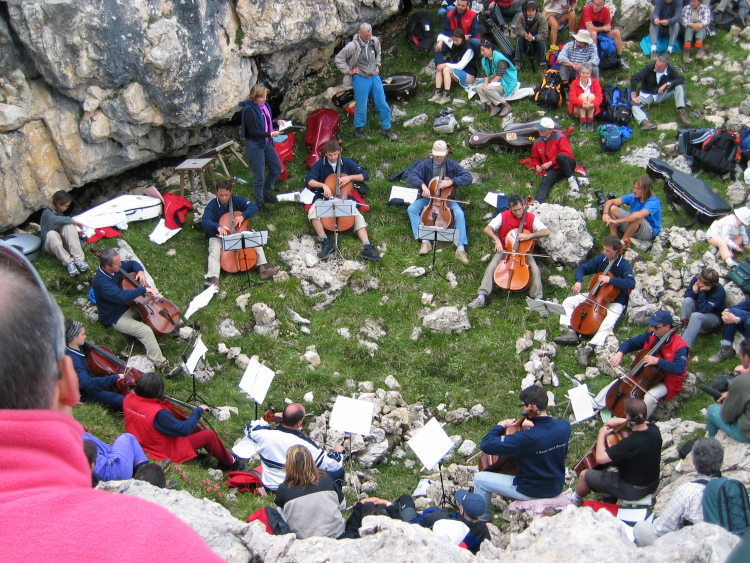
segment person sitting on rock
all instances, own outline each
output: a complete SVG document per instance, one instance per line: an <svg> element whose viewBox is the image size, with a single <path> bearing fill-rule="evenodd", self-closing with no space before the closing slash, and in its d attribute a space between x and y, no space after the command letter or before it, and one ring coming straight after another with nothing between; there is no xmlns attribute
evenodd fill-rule
<svg viewBox="0 0 750 563"><path fill-rule="evenodd" d="M612 417L599 430L594 453L597 466L614 465L618 470L585 469L580 472L577 485L570 498L574 504L581 506L585 497L592 491L602 493L628 501L638 500L655 492L659 484L662 438L658 427L646 421L646 403L639 398L631 397L625 401L626 418ZM614 445L607 447L607 436L626 424L631 427L630 434Z"/></svg>
<svg viewBox="0 0 750 563"><path fill-rule="evenodd" d="M578 73L578 77L572 80L570 84L569 101L569 112L575 117L580 118L580 132L594 132L594 116L600 113L600 109L603 98L602 88L598 80L592 77L592 67L590 63L583 63L579 66Z"/></svg>
<svg viewBox="0 0 750 563"><path fill-rule="evenodd" d="M57 258L66 269L70 276L76 276L89 270L89 266L85 260L78 229L83 229L83 223L64 215L69 208L73 200L69 193L61 190L54 193L52 199L52 206L43 210L40 222L40 235L45 253L49 254Z"/></svg>
<svg viewBox="0 0 750 563"><path fill-rule="evenodd" d="M442 62L436 65L435 80L435 92L428 101L443 105L450 102L450 93L452 81L457 82L464 87L473 83L478 73L479 55L479 48L475 41L466 41L462 29L455 29L450 38L440 35L438 39L449 45L448 56L451 62Z"/></svg>
<svg viewBox="0 0 750 563"><path fill-rule="evenodd" d="M646 65L631 77L630 81L631 87L631 104L633 117L643 131L656 130L656 125L649 121L643 107L650 104L663 102L674 97L677 113L677 120L679 124L688 127L692 125L685 114L685 104L684 77L669 64L669 56L661 55L654 61ZM671 0L676 3L681 0Z"/></svg>
<svg viewBox="0 0 750 563"><path fill-rule="evenodd" d="M640 547L652 545L658 538L687 526L704 521L703 498L706 482L713 478L721 476L721 468L723 463L724 451L720 442L714 438L707 437L696 441L692 449L692 461L696 472L690 482L683 483L673 494L666 508L660 517L636 523L633 529L636 544Z"/></svg>
<svg viewBox="0 0 750 563"><path fill-rule="evenodd" d="M576 162L568 138L559 131L554 131L555 123L550 117L543 117L537 126L539 136L532 146L530 164L537 173L545 173L537 191L535 198L539 203L545 202L550 190L559 180L566 178L571 191L578 191L579 186L575 174Z"/></svg>
<svg viewBox="0 0 750 563"><path fill-rule="evenodd" d="M662 212L659 198L653 194L653 184L651 179L647 176L637 179L633 184L633 192L614 199L609 199L604 205L602 216L602 221L609 227L611 235L617 235L620 231L622 240L634 238L644 241L651 240L658 235L661 229L662 217ZM630 212L623 209L623 205L629 206Z"/></svg>
<svg viewBox="0 0 750 563"><path fill-rule="evenodd" d="M706 238L707 242L718 249L720 256L729 268L738 264L734 259L734 252L744 252L750 249L750 240L746 228L750 223L750 208L746 207L742 207L737 209L732 213L713 222L706 232Z"/></svg>
<svg viewBox="0 0 750 563"><path fill-rule="evenodd" d="M585 29L589 32L592 40L596 43L599 34L606 35L612 38L614 42L617 55L621 55L623 50L623 43L620 30L613 27L612 22L611 14L609 10L604 4L604 0L592 0L592 3L583 8L578 24L579 31Z"/></svg>
<svg viewBox="0 0 750 563"><path fill-rule="evenodd" d="M736 305L723 310L721 314L721 319L724 324L722 330L722 334L719 351L707 360L711 363L720 363L731 358L735 355L733 344L736 333L738 332L745 337L750 337L750 300L746 300Z"/></svg>
<svg viewBox="0 0 750 563"><path fill-rule="evenodd" d="M707 53L704 43L707 33L708 27L711 21L711 11L710 7L701 3L701 0L690 0L682 9L682 25L684 29L683 60L686 63L691 62L691 51L693 39L695 42L695 47L701 56Z"/></svg>
<svg viewBox="0 0 750 563"><path fill-rule="evenodd" d="M532 58L536 57L541 71L547 70L546 53L547 49L546 44L549 28L547 21L543 15L539 12L536 0L527 0L523 8L516 17L514 24L516 38L515 66L517 70L521 70L525 52Z"/></svg>
<svg viewBox="0 0 750 563"><path fill-rule="evenodd" d="M681 27L683 4L683 0L656 0L652 13L649 33L650 37L650 51L652 60L657 59L657 50L658 38L664 36L668 36L668 41L667 54L672 54L676 49L678 39Z"/></svg>
<svg viewBox="0 0 750 563"><path fill-rule="evenodd" d="M517 77L517 71L509 59L493 47L489 41L485 40L480 46L481 63L485 76L484 80L478 83L475 88L481 102L487 105L490 117L498 116L503 117L511 112L511 106L505 99L516 91L518 86Z"/></svg>
<svg viewBox="0 0 750 563"><path fill-rule="evenodd" d="M725 290L719 282L719 275L714 269L706 268L692 278L684 295L682 305L681 318L688 321L687 327L683 330L682 338L690 348L700 332L709 332L721 327L721 314L725 307Z"/></svg>
<svg viewBox="0 0 750 563"><path fill-rule="evenodd" d="M518 466L517 476L487 471L477 472L474 476L474 491L484 499L485 509L481 519L486 522L491 521L491 494L496 493L506 497L521 500L552 498L561 494L565 481L565 463L571 430L570 422L565 418L554 419L547 414L548 395L542 386L532 385L521 392L519 397L526 420L523 424L526 430L505 435L506 428L518 424L515 419L507 419L499 422L482 440L479 449L488 454L514 458Z"/></svg>
<svg viewBox="0 0 750 563"><path fill-rule="evenodd" d="M719 429L735 440L745 443L750 443L750 374L747 370L750 365L750 339L744 339L739 346L739 358L741 362L743 371L731 381L727 391L721 394L715 403L709 406L706 411L708 436L714 437Z"/></svg>
<svg viewBox="0 0 750 563"><path fill-rule="evenodd" d="M594 78L598 78L599 74L599 58L596 46L587 30L581 30L577 33L572 34L572 40L565 44L558 54L557 61L560 65L560 76L564 86L578 76L582 64L587 62L590 66L591 74Z"/></svg>

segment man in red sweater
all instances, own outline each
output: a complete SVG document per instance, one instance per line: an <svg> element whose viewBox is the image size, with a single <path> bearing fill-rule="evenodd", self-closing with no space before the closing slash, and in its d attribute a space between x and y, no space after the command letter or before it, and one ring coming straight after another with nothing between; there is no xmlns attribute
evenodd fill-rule
<svg viewBox="0 0 750 563"><path fill-rule="evenodd" d="M620 30L613 28L611 16L609 9L604 6L604 0L592 0L592 4L584 7L579 22L579 30L585 29L588 30L593 41L597 42L597 34L601 33L612 38L615 44L617 54L621 56L623 49L623 44Z"/></svg>
<svg viewBox="0 0 750 563"><path fill-rule="evenodd" d="M223 561L190 526L157 504L133 497L92 489L90 469L83 450L83 427L72 418L72 407L79 402L78 379L71 360L65 353L65 340L62 314L31 265L11 247L0 247L0 332L4 335L0 340L0 424L0 518L0 551L5 561L37 561L51 559L57 561L173 561L180 560Z"/></svg>
<svg viewBox="0 0 750 563"><path fill-rule="evenodd" d="M565 135L558 131L554 131L555 123L550 117L543 117L538 125L539 137L532 146L531 163L536 173L545 173L537 192L535 199L539 202L544 202L551 188L562 178L567 178L569 186L571 191L578 191L578 185L575 175L576 164L569 141Z"/></svg>

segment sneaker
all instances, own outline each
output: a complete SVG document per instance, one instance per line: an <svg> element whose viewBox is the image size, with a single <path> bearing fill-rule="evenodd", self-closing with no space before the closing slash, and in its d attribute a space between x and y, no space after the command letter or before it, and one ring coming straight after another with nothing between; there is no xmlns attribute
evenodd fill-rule
<svg viewBox="0 0 750 563"><path fill-rule="evenodd" d="M218 289L219 283L219 279L214 276L210 278L204 283L204 290L207 289L212 286L216 286Z"/></svg>
<svg viewBox="0 0 750 563"><path fill-rule="evenodd" d="M465 264L468 264L469 262L467 254L465 250L457 250L455 253L456 258L457 258Z"/></svg>
<svg viewBox="0 0 750 563"><path fill-rule="evenodd" d="M427 101L431 103L437 102L437 101L441 96L443 91L436 89L434 93Z"/></svg>
<svg viewBox="0 0 750 563"><path fill-rule="evenodd" d="M570 176L567 180L571 191L579 191L579 185L575 176Z"/></svg>
<svg viewBox="0 0 750 563"><path fill-rule="evenodd" d="M499 117L504 117L508 115L512 110L512 108L510 104L506 102L504 102L501 107L500 114L499 112Z"/></svg>
<svg viewBox="0 0 750 563"><path fill-rule="evenodd" d="M432 251L432 244L428 241L422 241L420 249L418 253L420 256L425 255Z"/></svg>
<svg viewBox="0 0 750 563"><path fill-rule="evenodd" d="M84 261L80 262L75 262L75 265L78 270L82 273L90 270L90 266L85 262Z"/></svg>
<svg viewBox="0 0 750 563"><path fill-rule="evenodd" d="M72 277L76 276L80 273L74 262L69 262L66 266L68 274Z"/></svg>
<svg viewBox="0 0 750 563"><path fill-rule="evenodd" d="M640 123L641 130L644 131L648 131L653 130L657 128L657 126L648 120L646 119Z"/></svg>
<svg viewBox="0 0 750 563"><path fill-rule="evenodd" d="M170 458L159 462L158 463L159 467L165 472L170 468L172 463Z"/></svg>
<svg viewBox="0 0 750 563"><path fill-rule="evenodd" d="M477 297L468 304L468 309L477 309L486 307L487 303L486 295L480 293Z"/></svg>
<svg viewBox="0 0 750 563"><path fill-rule="evenodd" d="M677 109L677 120L680 124L684 126L689 127L691 126L691 122L689 120L686 115L685 109L684 108L681 108Z"/></svg>
<svg viewBox="0 0 750 563"><path fill-rule="evenodd" d="M708 360L711 363L720 363L735 356L736 352L732 346L722 345L718 353L710 357Z"/></svg>
<svg viewBox="0 0 750 563"><path fill-rule="evenodd" d="M499 114L502 108L491 103L490 102L489 109L489 115L490 117L494 117L498 114Z"/></svg>
<svg viewBox="0 0 750 563"><path fill-rule="evenodd" d="M398 140L398 136L390 129L384 129L383 132L383 136L384 134L385 138L393 142Z"/></svg>
<svg viewBox="0 0 750 563"><path fill-rule="evenodd" d="M356 128L355 131L355 137L358 139L368 139L369 137L366 133L363 128Z"/></svg>
<svg viewBox="0 0 750 563"><path fill-rule="evenodd" d="M362 258L369 261L375 261L377 262L382 261L382 257L376 252L374 246L371 244L365 244L361 254Z"/></svg>
<svg viewBox="0 0 750 563"><path fill-rule="evenodd" d="M220 463L218 466L219 469L223 471L242 471L245 467L244 462L235 456L233 456L233 462L230 464L226 464Z"/></svg>
<svg viewBox="0 0 750 563"><path fill-rule="evenodd" d="M318 254L318 258L323 259L327 257L333 252L334 248L334 244L327 237L322 243L321 251Z"/></svg>
<svg viewBox="0 0 750 563"><path fill-rule="evenodd" d="M269 195L264 196L264 203L275 203L279 202L276 195L271 194Z"/></svg>
<svg viewBox="0 0 750 563"><path fill-rule="evenodd" d="M519 62L515 62L514 65L517 71L521 71L522 67L522 64Z"/></svg>
<svg viewBox="0 0 750 563"><path fill-rule="evenodd" d="M261 281L265 281L273 277L280 270L280 266L270 267L266 264L258 266L258 271L259 277Z"/></svg>
<svg viewBox="0 0 750 563"><path fill-rule="evenodd" d="M590 358L593 352L593 348L587 345L581 347L576 350L576 355L579 362L583 367L588 367Z"/></svg>
<svg viewBox="0 0 750 563"><path fill-rule="evenodd" d="M686 63L690 63L691 61L690 51L689 49L685 49L683 52L683 62Z"/></svg>
<svg viewBox="0 0 750 563"><path fill-rule="evenodd" d="M561 345L574 345L578 344L579 340L579 334L572 329L567 329L566 333L553 339L554 343Z"/></svg>
<svg viewBox="0 0 750 563"><path fill-rule="evenodd" d="M451 99L451 97L449 93L445 92L441 95L441 97L436 100L436 103L440 105L444 105L450 103Z"/></svg>

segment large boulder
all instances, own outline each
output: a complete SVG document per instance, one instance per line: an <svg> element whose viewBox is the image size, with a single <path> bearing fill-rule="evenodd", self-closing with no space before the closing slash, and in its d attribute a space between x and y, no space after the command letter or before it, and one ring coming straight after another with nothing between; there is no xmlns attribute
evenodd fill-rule
<svg viewBox="0 0 750 563"><path fill-rule="evenodd" d="M539 240L539 246L556 262L562 263L569 267L575 267L584 262L593 245L593 239L587 229L585 220L581 212L573 208L555 204L544 203L529 206L529 211L538 216L549 229L551 233L549 237Z"/></svg>

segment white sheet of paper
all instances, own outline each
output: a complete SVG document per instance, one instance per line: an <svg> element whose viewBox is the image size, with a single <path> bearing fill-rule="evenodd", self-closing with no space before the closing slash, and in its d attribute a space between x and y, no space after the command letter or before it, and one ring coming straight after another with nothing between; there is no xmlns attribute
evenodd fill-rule
<svg viewBox="0 0 750 563"><path fill-rule="evenodd" d="M365 436L370 434L373 416L374 403L350 398L342 396L338 396L336 400L331 413L329 425L331 429Z"/></svg>
<svg viewBox="0 0 750 563"><path fill-rule="evenodd" d="M484 201L492 207L495 208L497 207L497 199L498 195L505 195L503 194L498 194L500 193L489 191L491 192L488 192L484 199Z"/></svg>
<svg viewBox="0 0 750 563"><path fill-rule="evenodd" d="M263 403L272 382L275 376L275 372L269 368L261 364L256 359L251 359L239 383L239 388L259 404Z"/></svg>
<svg viewBox="0 0 750 563"><path fill-rule="evenodd" d="M195 297L189 304L184 316L187 321L193 314L207 305L218 291L218 286L212 285L206 289Z"/></svg>
<svg viewBox="0 0 750 563"><path fill-rule="evenodd" d="M433 417L430 421L413 436L407 443L427 470L432 470L445 455L454 445L436 418Z"/></svg>
<svg viewBox="0 0 750 563"><path fill-rule="evenodd" d="M421 478L417 486L412 494L413 497L427 496L427 492L430 485L434 484L434 481L426 478Z"/></svg>
<svg viewBox="0 0 750 563"><path fill-rule="evenodd" d="M418 190L414 188L393 185L390 192L389 201L396 199L400 199L407 203L411 204L417 199L418 195Z"/></svg>
<svg viewBox="0 0 750 563"><path fill-rule="evenodd" d="M305 204L310 204L313 202L315 195L316 194L307 188L305 188L299 193L301 201Z"/></svg>
<svg viewBox="0 0 750 563"><path fill-rule="evenodd" d="M196 339L194 347L192 352L188 358L186 365L188 372L192 374L201 358L205 358L205 354L208 349L202 341L202 339L200 336Z"/></svg>
<svg viewBox="0 0 750 563"><path fill-rule="evenodd" d="M587 384L583 384L568 390L567 393L570 399L572 408L577 422L589 419L595 415Z"/></svg>
<svg viewBox="0 0 750 563"><path fill-rule="evenodd" d="M641 508L629 509L620 508L618 511L617 518L622 521L627 522L638 522L646 520L649 511L645 508Z"/></svg>
<svg viewBox="0 0 750 563"><path fill-rule="evenodd" d="M257 449L256 443L248 437L243 437L238 443L233 446L232 450L234 454L240 458L245 459L249 459L256 453Z"/></svg>
<svg viewBox="0 0 750 563"><path fill-rule="evenodd" d="M288 128L293 126L293 124L291 120L282 120L281 124L279 126L279 131L282 131Z"/></svg>
<svg viewBox="0 0 750 563"><path fill-rule="evenodd" d="M168 240L181 231L181 228L174 229L170 229L166 227L165 220L161 218L152 232L149 236L149 239L153 242L160 245Z"/></svg>
<svg viewBox="0 0 750 563"><path fill-rule="evenodd" d="M301 202L301 194L298 192L289 192L291 193L278 194L276 195L278 201L284 202L288 201L289 202Z"/></svg>

